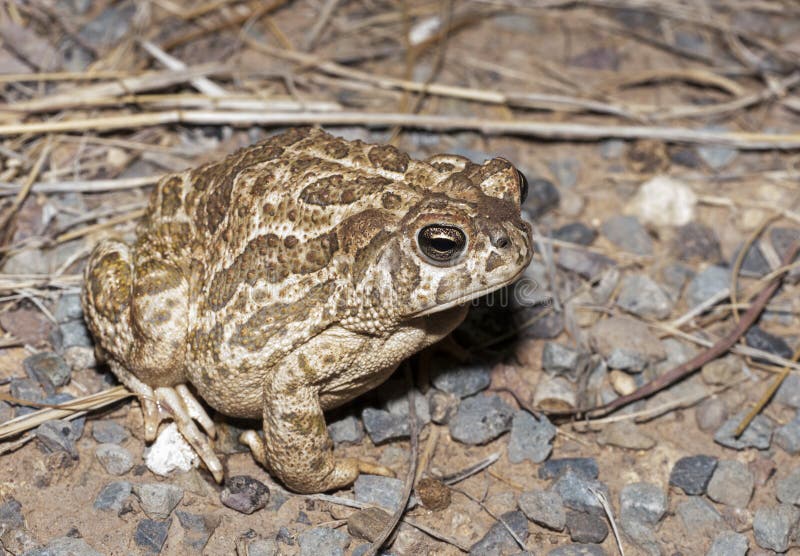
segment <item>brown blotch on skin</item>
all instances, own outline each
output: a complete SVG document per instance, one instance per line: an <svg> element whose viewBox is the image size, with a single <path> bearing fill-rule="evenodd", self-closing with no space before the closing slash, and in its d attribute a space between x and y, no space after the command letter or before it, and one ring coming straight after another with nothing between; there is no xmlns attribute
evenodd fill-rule
<svg viewBox="0 0 800 556"><path fill-rule="evenodd" d="M268 143L272 145L278 145L286 147L290 146L309 136L312 130L312 127L298 127L294 128L291 128L283 132L268 139Z"/></svg>
<svg viewBox="0 0 800 556"><path fill-rule="evenodd" d="M119 253L112 252L103 256L96 264L91 273L89 280L89 287L98 313L111 322L118 322L121 313L128 308L131 296L132 279L130 265Z"/></svg>
<svg viewBox="0 0 800 556"><path fill-rule="evenodd" d="M284 246L289 249L294 248L299 242L299 240L296 236L290 235L284 239Z"/></svg>
<svg viewBox="0 0 800 556"><path fill-rule="evenodd" d="M368 154L369 161L375 166L393 172L404 173L408 166L410 159L408 154L400 151L395 147L391 145L379 145L371 148Z"/></svg>
<svg viewBox="0 0 800 556"><path fill-rule="evenodd" d="M349 148L346 142L337 138L335 138L323 144L322 148L322 152L327 156L334 159L340 159L346 157L349 152Z"/></svg>
<svg viewBox="0 0 800 556"><path fill-rule="evenodd" d="M183 184L181 179L177 176L171 176L161 183L161 213L163 217L170 217L175 215L181 207L182 203L182 194Z"/></svg>
<svg viewBox="0 0 800 556"><path fill-rule="evenodd" d="M402 200L400 196L394 193L390 192L385 192L381 197L381 202L383 207L388 210L392 210L398 207Z"/></svg>
<svg viewBox="0 0 800 556"><path fill-rule="evenodd" d="M503 260L501 256L494 252L492 252L486 260L485 269L486 272L490 272L502 266L503 264Z"/></svg>
<svg viewBox="0 0 800 556"><path fill-rule="evenodd" d="M458 275L452 274L445 277L440 281L436 294L436 303L443 303L451 301L456 298L464 296L472 282L472 278L466 274L460 274Z"/></svg>

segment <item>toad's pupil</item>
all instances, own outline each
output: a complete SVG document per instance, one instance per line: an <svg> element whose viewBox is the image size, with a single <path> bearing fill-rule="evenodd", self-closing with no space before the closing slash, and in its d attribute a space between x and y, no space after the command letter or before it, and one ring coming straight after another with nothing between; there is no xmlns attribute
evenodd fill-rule
<svg viewBox="0 0 800 556"><path fill-rule="evenodd" d="M433 263L447 263L458 257L464 249L466 244L466 237L463 231L458 227L446 225L430 225L423 228L418 235L418 241L419 247L423 254Z"/></svg>
<svg viewBox="0 0 800 556"><path fill-rule="evenodd" d="M431 247L435 250L443 252L447 252L455 248L455 242L447 238L440 238L433 238L431 241Z"/></svg>

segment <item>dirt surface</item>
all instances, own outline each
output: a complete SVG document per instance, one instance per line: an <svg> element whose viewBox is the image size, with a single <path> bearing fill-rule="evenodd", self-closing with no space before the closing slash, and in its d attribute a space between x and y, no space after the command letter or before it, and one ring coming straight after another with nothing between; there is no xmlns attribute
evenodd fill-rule
<svg viewBox="0 0 800 556"><path fill-rule="evenodd" d="M483 539L501 516L512 521L524 491L551 491L558 479L542 479L543 459L594 458L608 493L608 510L574 516L617 524L625 554L704 554L724 531L740 532L752 554L774 554L753 527L779 501L798 459L786 436L799 433L797 364L777 396L760 412L768 427L766 446L731 449L713 440L723 421L756 404L800 343L798 279L790 274L752 332L738 344L763 351L735 354L729 371L707 370L595 422L551 416L558 430L552 442L522 427L519 402L539 410L591 408L664 373L734 329L731 298L723 294L701 311L692 308L729 285L739 248L749 240L761 250L741 263L737 300L742 313L800 228L798 165L800 98L795 92L800 10L790 1L598 2L381 2L377 1L217 2L71 2L0 5L0 105L0 358L0 393L19 398L38 390L39 401L56 392L82 397L116 385L106 367L95 366L79 315L67 308L80 288L82 267L93 244L112 233L130 240L152 184L161 175L221 157L279 130L262 120L271 113L279 124L324 122L331 133L378 143L393 142L416 157L452 151L477 160L501 155L521 168L531 187L524 213L534 223L537 254L521 285L481 303L446 346L433 348L413 361L414 381L428 406L444 369L477 368L491 379L462 399L446 398L461 413L471 398L497 395L509 408L503 426L485 443L469 444L453 438L454 418L440 415L420 428L417 477L446 478L498 454L497 460L453 485L446 509L412 508L386 551L392 554L460 554ZM0 454L0 543L9 554L23 554L65 537L83 540L101 554L362 554L367 541L347 529L356 509L329 499L286 493L234 440L240 428L260 426L216 417L225 439L216 445L229 477L247 475L269 486L268 506L247 515L222 504L222 488L201 468L160 478L145 466L141 410L134 399L89 411L74 453L47 445L31 431L11 434L4 424ZM407 389L399 372L395 381L329 415L328 424L351 415L362 433L354 442L336 442L336 453L384 463L404 481L410 466L407 433L375 445L376 430L363 434L364 408L375 408L402 422L409 417L386 399L402 399ZM736 463L753 484L752 496L740 504L703 492L693 498L669 481L677 460L701 454ZM175 484L184 493L168 517L149 519L135 493L111 511L94 507L102 489L112 482ZM521 546L500 529L495 545L472 548L478 554L546 553L575 542L577 526L554 530L527 518ZM665 511L636 536L636 520L623 510L622 488L644 481L666 495ZM97 456L99 420L110 420L124 427L128 437L114 442L132 455L133 467L116 477ZM31 370L30 355L55 351L69 369L69 379L56 386ZM698 497L720 515L702 532L682 516L687 501ZM786 505L790 519L782 552L800 554L800 497ZM512 463L514 436L541 455ZM21 404L0 402L0 422L21 414ZM619 554L614 533L608 531L597 553ZM630 329L604 331L597 323L628 317ZM406 129L387 128L388 113L419 124ZM553 356L553 344L566 347L575 358ZM642 366L618 363L622 348ZM353 489L328 494L353 500ZM528 128L502 128L513 122L534 124ZM727 279L705 274L714 265ZM321 527L322 545L308 534ZM167 71L161 52L175 57ZM437 114L454 120L423 120Z"/></svg>

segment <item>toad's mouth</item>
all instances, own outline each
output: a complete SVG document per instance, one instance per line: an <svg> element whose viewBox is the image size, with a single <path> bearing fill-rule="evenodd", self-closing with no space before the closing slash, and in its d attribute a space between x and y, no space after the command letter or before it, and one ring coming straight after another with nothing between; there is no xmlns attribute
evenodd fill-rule
<svg viewBox="0 0 800 556"><path fill-rule="evenodd" d="M422 317L448 310L454 307L468 303L482 296L503 288L517 281L523 274L528 265L526 264L513 276L501 282L493 284L482 289L471 292L462 296L457 297L447 303L439 304L424 310L408 315L408 318L413 318Z"/></svg>

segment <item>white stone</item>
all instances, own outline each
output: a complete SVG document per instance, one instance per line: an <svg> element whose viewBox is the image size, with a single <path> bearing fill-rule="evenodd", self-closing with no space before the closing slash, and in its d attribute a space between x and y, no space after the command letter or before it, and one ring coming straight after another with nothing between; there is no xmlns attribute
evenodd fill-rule
<svg viewBox="0 0 800 556"><path fill-rule="evenodd" d="M682 226L694 220L697 197L690 187L683 183L667 176L658 175L641 185L638 191L627 207L627 212L637 216L643 223L658 226Z"/></svg>
<svg viewBox="0 0 800 556"><path fill-rule="evenodd" d="M176 470L186 472L199 465L199 458L192 448L180 433L174 423L170 424L162 429L155 441L145 454L145 464L149 470L158 475L165 476Z"/></svg>

